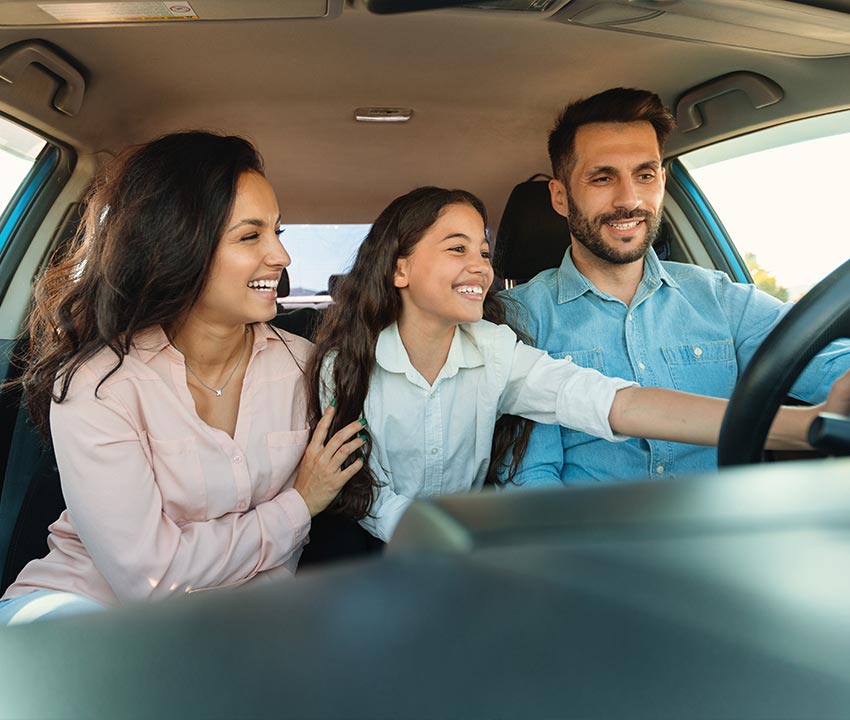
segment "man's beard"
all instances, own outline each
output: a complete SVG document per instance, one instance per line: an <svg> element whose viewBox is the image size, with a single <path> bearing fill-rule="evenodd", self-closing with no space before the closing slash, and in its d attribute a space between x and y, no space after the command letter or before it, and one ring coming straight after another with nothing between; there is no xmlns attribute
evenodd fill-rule
<svg viewBox="0 0 850 720"><path fill-rule="evenodd" d="M643 258L658 235L660 224L660 216L650 211L637 209L630 212L623 210L613 213L596 216L593 220L581 213L567 185L567 197L569 205L568 221L573 239L581 244L597 257L612 264L628 264ZM642 218L647 228L640 245L623 249L606 242L602 235L602 228L606 223L627 221Z"/></svg>

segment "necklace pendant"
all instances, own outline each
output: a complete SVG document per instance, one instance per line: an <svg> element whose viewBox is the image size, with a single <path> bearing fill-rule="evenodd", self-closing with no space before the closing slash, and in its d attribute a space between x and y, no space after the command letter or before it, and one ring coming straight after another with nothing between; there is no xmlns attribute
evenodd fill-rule
<svg viewBox="0 0 850 720"><path fill-rule="evenodd" d="M215 390L215 394L217 397L221 397L223 388L221 388Z"/></svg>

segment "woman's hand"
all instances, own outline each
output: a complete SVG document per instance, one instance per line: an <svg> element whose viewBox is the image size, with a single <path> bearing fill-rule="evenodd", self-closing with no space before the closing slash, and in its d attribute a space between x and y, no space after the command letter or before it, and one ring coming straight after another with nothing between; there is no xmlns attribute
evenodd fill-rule
<svg viewBox="0 0 850 720"><path fill-rule="evenodd" d="M326 508L334 499L348 480L356 474L363 466L363 460L359 458L342 470L342 465L350 455L364 445L364 440L357 436L362 431L364 423L358 420L349 424L337 432L325 442L335 411L334 407L329 407L320 420L303 456L295 482L294 487L303 498L312 518Z"/></svg>

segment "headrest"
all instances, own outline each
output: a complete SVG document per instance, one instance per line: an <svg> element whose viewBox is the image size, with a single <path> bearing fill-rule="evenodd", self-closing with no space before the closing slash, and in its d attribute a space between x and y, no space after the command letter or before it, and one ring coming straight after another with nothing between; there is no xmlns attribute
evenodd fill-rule
<svg viewBox="0 0 850 720"><path fill-rule="evenodd" d="M511 193L504 210L497 234L494 251L493 264L495 272L506 279L526 281L545 269L559 266L570 241L569 225L567 220L556 212L551 204L548 179L538 180L534 178L517 185Z"/></svg>
<svg viewBox="0 0 850 720"><path fill-rule="evenodd" d="M564 253L571 241L568 221L552 208L548 183L548 176L536 175L530 179L516 186L507 201L497 233L493 261L494 271L500 276L520 283L528 280L544 270L560 266ZM660 260L666 260L669 255L669 240L672 232L663 216L658 235L653 247Z"/></svg>

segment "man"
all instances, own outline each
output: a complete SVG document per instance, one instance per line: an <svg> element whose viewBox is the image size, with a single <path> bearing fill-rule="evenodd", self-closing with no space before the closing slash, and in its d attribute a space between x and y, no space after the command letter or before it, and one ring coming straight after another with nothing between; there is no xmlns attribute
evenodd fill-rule
<svg viewBox="0 0 850 720"><path fill-rule="evenodd" d="M535 344L555 357L568 357L578 364L645 385L729 398L737 379L763 340L791 306L749 285L732 283L724 273L684 264L660 262L651 246L659 228L665 185L662 150L675 121L658 96L648 91L616 88L566 106L548 140L554 178L549 184L553 208L569 220L572 242L559 268L546 271L509 293L520 303L520 320ZM564 428L539 425L534 428L528 450L514 482L526 486L654 477L663 478L717 468L716 449L665 442L635 439L615 444ZM833 343L814 359L790 392L794 397L813 403L824 401L831 383L850 366L850 343Z"/></svg>

